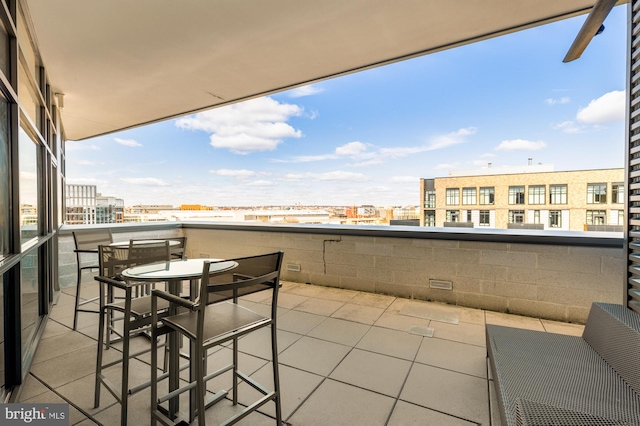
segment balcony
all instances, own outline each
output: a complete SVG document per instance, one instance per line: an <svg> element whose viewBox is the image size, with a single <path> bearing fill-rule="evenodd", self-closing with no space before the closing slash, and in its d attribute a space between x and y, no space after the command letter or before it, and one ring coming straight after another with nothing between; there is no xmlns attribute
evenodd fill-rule
<svg viewBox="0 0 640 426"><path fill-rule="evenodd" d="M484 324L489 323L567 334L580 334L583 327L579 325L350 290L303 284L285 281L280 295L278 327L284 417L289 424L376 425L435 424L442 425L501 424L493 402L493 385L487 374ZM102 402L99 408L93 408L93 391L96 353L97 315L81 313L79 331L72 332L74 287L63 290L49 319L20 399L21 402L69 402L71 424L118 424L120 415L119 406L108 392L102 391ZM254 377L269 380L267 333L240 339L241 363ZM149 389L132 396L128 424L147 424L149 420ZM149 378L149 354L132 361L132 382L140 383ZM216 424L234 410L230 401L224 400L207 411L207 420ZM271 407L268 403L262 414L254 414L240 423L250 425L273 424ZM245 298L243 304L258 312L269 308L264 302L266 295L256 294ZM223 349L209 355L209 367L230 361L231 350ZM209 390L229 388L230 378L227 374L224 381L214 381ZM254 396L251 389L240 387L240 402ZM119 376L118 368L111 368L110 377L117 384ZM146 338L138 337L134 344L138 347L150 344ZM96 293L95 285L88 282L87 298ZM117 347L105 352L107 357L119 356Z"/></svg>
<svg viewBox="0 0 640 426"><path fill-rule="evenodd" d="M623 266L622 243L619 234L553 234L521 231L518 235L505 231L498 235L466 231L346 227L186 224L112 227L116 241L137 237L188 236L187 253L189 257L231 257L284 248L285 254L278 326L284 418L290 424L355 424L378 425L421 424L501 424L493 401L493 386L487 371L484 324L498 324L564 334L580 335L590 304L595 301L619 303L622 299ZM100 408L93 409L93 390L97 336L97 315L81 313L79 331L72 331L75 264L71 235L64 228L59 237L60 281L63 287L51 314L19 400L23 402L70 402L71 424L113 424L119 421L119 406L105 390ZM241 339L242 362L257 379L269 374L265 335ZM132 396L129 424L147 424L149 417L149 390ZM149 355L134 360L133 383L143 382L149 375ZM227 399L206 413L214 423L235 410ZM243 424L273 424L271 407L267 405L262 414L251 415ZM246 297L242 303L258 311L267 309L266 294ZM227 348L210 354L210 365L220 364L231 352ZM87 274L82 298L94 297L97 286ZM431 287L430 280L451 282L452 290ZM228 388L229 379L215 383L210 389ZM116 383L120 373L113 367L111 379ZM136 345L148 345L148 339L137 338ZM116 357L117 347L105 353ZM253 396L247 387L243 395Z"/></svg>

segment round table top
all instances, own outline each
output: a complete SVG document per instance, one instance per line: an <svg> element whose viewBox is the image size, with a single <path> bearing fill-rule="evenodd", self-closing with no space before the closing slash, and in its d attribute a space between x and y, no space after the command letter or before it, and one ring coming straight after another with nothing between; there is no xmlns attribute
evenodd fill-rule
<svg viewBox="0 0 640 426"><path fill-rule="evenodd" d="M210 272L222 272L236 268L239 264L234 261L225 261L221 259L198 258L196 259L178 259L170 261L136 266L126 269L121 273L124 277L142 281L161 281L189 279L201 277L203 269L203 263L206 261L212 262L210 266Z"/></svg>
<svg viewBox="0 0 640 426"><path fill-rule="evenodd" d="M163 242L168 240L162 239L155 239L151 240L133 240L134 245L139 244L155 244ZM110 243L109 246L122 247L127 247L130 245L130 241L126 240L125 241L121 241ZM180 244L180 242L176 240L169 240L169 246L175 246Z"/></svg>

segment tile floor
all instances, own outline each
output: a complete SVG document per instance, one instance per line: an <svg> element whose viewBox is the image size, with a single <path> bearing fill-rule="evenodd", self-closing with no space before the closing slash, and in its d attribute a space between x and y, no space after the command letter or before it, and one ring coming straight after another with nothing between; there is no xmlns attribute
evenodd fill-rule
<svg viewBox="0 0 640 426"><path fill-rule="evenodd" d="M558 333L578 335L582 333L582 326L360 292L284 282L279 300L278 335L283 414L286 422L295 426L326 425L500 425L493 398L493 386L487 371L484 324L491 323ZM97 314L81 313L79 331L72 331L74 288L62 290L49 319L20 398L21 402L70 403L70 425L120 424L119 404L103 389L99 408L93 408L94 377L97 342ZM240 339L240 365L242 370L268 385L271 379L267 329ZM150 397L148 389L131 397L128 425L149 424ZM140 383L148 378L150 357L146 354L131 362L131 383ZM215 425L237 409L227 399L207 410L207 421ZM274 425L272 404L268 403L260 411L244 419L240 425ZM259 293L245 298L244 305L259 312L267 312L269 295ZM209 354L209 366L230 360L230 349L222 348ZM250 403L258 393L246 384L240 384L240 403ZM231 377L226 374L208 384L209 391L227 387ZM83 296L91 297L96 290L93 282L83 287ZM116 359L120 353L116 347L105 352L107 359ZM109 374L118 383L119 369L115 366ZM135 338L135 345L148 345L148 339Z"/></svg>

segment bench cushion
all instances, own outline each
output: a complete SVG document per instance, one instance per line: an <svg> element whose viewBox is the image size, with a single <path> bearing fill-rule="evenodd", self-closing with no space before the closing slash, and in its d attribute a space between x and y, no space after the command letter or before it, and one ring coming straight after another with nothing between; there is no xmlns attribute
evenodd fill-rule
<svg viewBox="0 0 640 426"><path fill-rule="evenodd" d="M583 339L634 389L636 393L640 394L640 315L622 305L614 304L594 303L591 308L583 334Z"/></svg>
<svg viewBox="0 0 640 426"><path fill-rule="evenodd" d="M568 412L581 413L586 417L606 419L614 424L640 425L640 399L636 393L591 347L583 338L493 325L487 325L487 349L502 417L507 425L517 425L518 399L537 404L556 408L556 414L564 410Z"/></svg>

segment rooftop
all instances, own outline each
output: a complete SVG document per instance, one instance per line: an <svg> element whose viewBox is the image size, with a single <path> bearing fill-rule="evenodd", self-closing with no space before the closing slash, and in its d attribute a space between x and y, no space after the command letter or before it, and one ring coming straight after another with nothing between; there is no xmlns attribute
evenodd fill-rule
<svg viewBox="0 0 640 426"><path fill-rule="evenodd" d="M500 425L499 415L495 410L492 382L488 376L485 345L485 324L490 323L557 333L579 335L584 327L578 325L361 292L284 281L279 299L278 342L284 418L291 425L408 425L412 424L465 425ZM69 402L71 425L112 424L119 422L119 406L109 393L103 390L100 408L93 408L93 393L97 339L97 314L81 313L79 331L72 331L74 287L61 291L48 322L20 398L20 402L43 403ZM242 338L240 366L258 380L269 373L268 354L268 332L258 333ZM150 400L148 389L131 397L129 424L148 424ZM132 383L140 383L149 378L150 356L146 354L132 361ZM273 424L271 403L262 408L263 414L255 413L239 424L251 425ZM244 298L243 305L260 312L267 310L269 295L258 293ZM234 409L228 399L207 410L207 418L213 421L225 418ZM224 348L209 354L210 367L231 356L231 349ZM229 387L230 377L226 375L210 384L210 390ZM83 296L92 297L97 291L95 284L87 282L83 287ZM240 402L253 392L250 388L240 387ZM115 366L108 375L117 384L120 372ZM108 359L120 355L117 346L105 353ZM146 338L138 337L133 348L150 344Z"/></svg>

